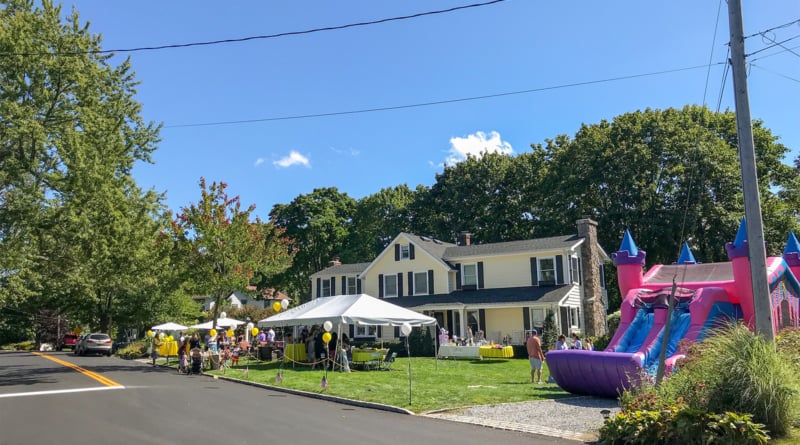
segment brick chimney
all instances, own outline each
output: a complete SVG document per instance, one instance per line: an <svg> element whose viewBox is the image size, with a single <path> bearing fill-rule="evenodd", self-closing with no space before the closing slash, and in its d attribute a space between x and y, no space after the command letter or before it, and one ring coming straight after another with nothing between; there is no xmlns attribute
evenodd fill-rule
<svg viewBox="0 0 800 445"><path fill-rule="evenodd" d="M471 244L471 233L469 232L463 231L459 233L457 243L460 246L470 246Z"/></svg>
<svg viewBox="0 0 800 445"><path fill-rule="evenodd" d="M600 255L597 236L597 222L586 217L576 221L578 236L585 240L581 245L583 293L582 309L585 320L585 336L598 337L606 335L606 309L603 304L600 271Z"/></svg>
<svg viewBox="0 0 800 445"><path fill-rule="evenodd" d="M327 266L330 267L339 266L342 264L339 257L336 257L329 261Z"/></svg>

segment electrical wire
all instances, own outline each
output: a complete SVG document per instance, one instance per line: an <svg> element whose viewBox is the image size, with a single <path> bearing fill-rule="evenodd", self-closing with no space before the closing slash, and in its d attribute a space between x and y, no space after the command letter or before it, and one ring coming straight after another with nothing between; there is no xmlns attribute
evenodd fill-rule
<svg viewBox="0 0 800 445"><path fill-rule="evenodd" d="M779 29L788 27L794 24L796 24L800 23L800 19L797 19L790 22L780 25L761 31L748 35L744 37L745 39L753 37Z"/></svg>
<svg viewBox="0 0 800 445"><path fill-rule="evenodd" d="M772 38L767 36L766 33L762 33L762 39L765 39L771 43L780 47L794 55L800 58L800 54L799 54L795 52L790 48L788 48L782 44L777 42Z"/></svg>
<svg viewBox="0 0 800 445"><path fill-rule="evenodd" d="M745 57L748 57L778 46L784 48L783 44L790 41L795 39L800 38L800 35L794 35L796 36L791 37L780 42L775 42L774 44L745 55Z"/></svg>
<svg viewBox="0 0 800 445"><path fill-rule="evenodd" d="M296 31L283 32L274 34L250 36L245 37L196 42L127 48L122 48L82 52L26 53L0 53L0 56L28 56L41 55L74 56L88 54L100 54L123 53L194 47L246 42L246 41L261 40L339 30L405 20L475 8L501 3L508 0L492 0L482 3L476 3L439 10L429 11L406 15L361 22Z"/></svg>
<svg viewBox="0 0 800 445"><path fill-rule="evenodd" d="M798 79L770 70L758 65L751 63L750 62L749 66L757 68L770 73L777 76L799 83L800 83L800 79Z"/></svg>
<svg viewBox="0 0 800 445"><path fill-rule="evenodd" d="M635 74L602 79L535 88L523 90L493 94L410 104L341 111L322 113L282 116L238 120L166 125L162 128L183 128L213 126L245 124L253 123L304 119L357 114L415 108L447 104L488 99L569 88L647 77L705 68L707 65L694 66L646 73ZM725 62L717 62L712 65L723 65Z"/></svg>

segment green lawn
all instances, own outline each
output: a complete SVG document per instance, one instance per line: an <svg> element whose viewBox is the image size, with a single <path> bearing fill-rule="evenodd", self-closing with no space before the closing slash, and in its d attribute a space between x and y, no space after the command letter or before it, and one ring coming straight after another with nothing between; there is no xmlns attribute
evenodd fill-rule
<svg viewBox="0 0 800 445"><path fill-rule="evenodd" d="M401 407L416 413L454 407L559 398L571 396L554 384L531 384L529 363L526 359L436 360L432 358L411 358L411 404L409 398L408 358L398 357L389 371L375 370L366 371L354 370L350 373L327 372L328 387L324 389L320 385L325 372L318 367L314 370L307 366L284 364L278 361L264 362L243 358L238 366L220 371L206 371L209 373L281 387ZM282 372L282 381L277 383L278 372ZM549 375L545 368L544 375L545 381ZM176 363L174 357L169 365Z"/></svg>

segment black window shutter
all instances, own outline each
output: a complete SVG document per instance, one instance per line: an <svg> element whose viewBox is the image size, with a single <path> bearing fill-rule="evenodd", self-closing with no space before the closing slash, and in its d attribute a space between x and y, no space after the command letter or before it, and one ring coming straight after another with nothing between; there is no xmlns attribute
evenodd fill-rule
<svg viewBox="0 0 800 445"><path fill-rule="evenodd" d="M479 329L484 332L484 335L486 335L486 326L485 313L485 309L479 309Z"/></svg>
<svg viewBox="0 0 800 445"><path fill-rule="evenodd" d="M394 329L394 338L400 338L400 331L399 327L395 326Z"/></svg>
<svg viewBox="0 0 800 445"><path fill-rule="evenodd" d="M583 284L582 267L582 265L581 258L578 258L577 260L578 280L579 284Z"/></svg>
<svg viewBox="0 0 800 445"><path fill-rule="evenodd" d="M347 292L347 280L345 276L342 276L341 279L341 294L346 294Z"/></svg>
<svg viewBox="0 0 800 445"><path fill-rule="evenodd" d="M376 333L378 338L382 337L382 333L381 326L377 326L377 331Z"/></svg>
<svg viewBox="0 0 800 445"><path fill-rule="evenodd" d="M318 299L321 295L321 278L317 278L317 283L316 296Z"/></svg>
<svg viewBox="0 0 800 445"><path fill-rule="evenodd" d="M335 290L336 288L336 280L335 276L330 278L331 296L338 295Z"/></svg>
<svg viewBox="0 0 800 445"><path fill-rule="evenodd" d="M400 259L400 246L399 244L395 244L395 261L399 261Z"/></svg>
<svg viewBox="0 0 800 445"><path fill-rule="evenodd" d="M447 328L446 328L450 336L450 338L452 338L454 334L459 335L453 331L453 318L454 320L453 312L454 311L450 310L448 311L447 312Z"/></svg>
<svg viewBox="0 0 800 445"><path fill-rule="evenodd" d="M363 293L362 292L362 285L361 280L362 279L358 278L356 280L356 292L359 294Z"/></svg>
<svg viewBox="0 0 800 445"><path fill-rule="evenodd" d="M434 271L432 270L428 270L428 294L433 296L434 292Z"/></svg>
<svg viewBox="0 0 800 445"><path fill-rule="evenodd" d="M598 266L599 268L599 272L600 284L601 288L605 289L606 287L606 285L604 273L604 267L602 264Z"/></svg>
<svg viewBox="0 0 800 445"><path fill-rule="evenodd" d="M415 258L415 249L414 244L409 243L409 258L412 260L416 259Z"/></svg>
<svg viewBox="0 0 800 445"><path fill-rule="evenodd" d="M555 259L556 265L556 284L564 284L565 280L564 279L564 274L563 255L556 255Z"/></svg>
<svg viewBox="0 0 800 445"><path fill-rule="evenodd" d="M398 298L403 296L403 277L402 273L398 273L396 278L397 294Z"/></svg>
<svg viewBox="0 0 800 445"><path fill-rule="evenodd" d="M414 276L413 272L409 271L408 274L408 295L415 295L416 291L413 281Z"/></svg>
<svg viewBox="0 0 800 445"><path fill-rule="evenodd" d="M531 281L533 286L538 286L538 267L537 258L535 257L531 257L530 259Z"/></svg>
<svg viewBox="0 0 800 445"><path fill-rule="evenodd" d="M381 274L379 274L378 277L379 282L378 286L379 290L379 298L384 298L384 276Z"/></svg>
<svg viewBox="0 0 800 445"><path fill-rule="evenodd" d="M477 265L478 284L478 289L483 289L484 287L484 266L483 262L478 262Z"/></svg>
<svg viewBox="0 0 800 445"><path fill-rule="evenodd" d="M458 290L462 288L462 284L461 281L462 281L461 274L461 264L455 264L456 270L456 289Z"/></svg>
<svg viewBox="0 0 800 445"><path fill-rule="evenodd" d="M525 331L529 331L531 328L531 326L530 311L528 307L524 307L522 308L523 312L523 322Z"/></svg>
<svg viewBox="0 0 800 445"><path fill-rule="evenodd" d="M353 325L349 325L349 335L351 342L355 335L355 326Z"/></svg>

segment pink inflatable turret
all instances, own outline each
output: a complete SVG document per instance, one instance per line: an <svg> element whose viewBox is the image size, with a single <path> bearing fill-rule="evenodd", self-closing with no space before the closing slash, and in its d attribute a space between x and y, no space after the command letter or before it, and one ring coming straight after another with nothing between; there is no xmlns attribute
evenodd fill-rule
<svg viewBox="0 0 800 445"><path fill-rule="evenodd" d="M786 247L783 253L783 258L789 267L795 277L800 277L800 243L794 233L792 231L789 236Z"/></svg>
<svg viewBox="0 0 800 445"><path fill-rule="evenodd" d="M729 258L732 262L733 276L737 291L737 295L731 295L731 302L740 304L742 310L744 322L752 329L755 330L754 303L752 291L752 283L748 250L748 245L746 229L746 220L742 218L736 237L733 243L726 243L725 247Z"/></svg>
<svg viewBox="0 0 800 445"><path fill-rule="evenodd" d="M626 228L624 235L619 251L612 253L613 264L617 267L619 288L622 296L626 296L629 290L642 287L643 281L643 269L645 262L646 252L638 249L629 232Z"/></svg>

